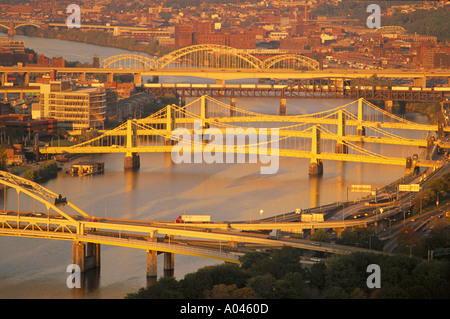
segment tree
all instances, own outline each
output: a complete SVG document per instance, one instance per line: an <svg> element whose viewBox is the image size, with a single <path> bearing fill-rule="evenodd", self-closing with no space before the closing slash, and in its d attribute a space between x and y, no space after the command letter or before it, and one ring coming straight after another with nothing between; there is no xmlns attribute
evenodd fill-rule
<svg viewBox="0 0 450 319"><path fill-rule="evenodd" d="M399 230L397 238L397 251L403 253L408 254L412 251L412 247L416 246L418 243L418 237L416 232L412 229L407 227L403 227L403 228Z"/></svg>
<svg viewBox="0 0 450 319"><path fill-rule="evenodd" d="M0 170L5 171L7 170L7 156L5 148L4 149L1 145L0 147Z"/></svg>
<svg viewBox="0 0 450 319"><path fill-rule="evenodd" d="M182 294L179 290L179 282L172 277L162 277L156 282L148 288L142 288L136 293L131 293L126 295L125 299L179 299L184 298Z"/></svg>
<svg viewBox="0 0 450 319"><path fill-rule="evenodd" d="M354 229L346 229L341 233L341 237L336 240L336 243L339 244L359 247L381 251L384 245L382 241L376 236L373 228L356 228Z"/></svg>
<svg viewBox="0 0 450 319"><path fill-rule="evenodd" d="M316 263L311 266L310 273L309 272L310 285L317 288L321 290L325 287L326 283L326 271L327 267L325 263L319 262L321 263Z"/></svg>
<svg viewBox="0 0 450 319"><path fill-rule="evenodd" d="M316 241L328 243L330 242L330 239L325 229L319 229L315 231L314 234L311 235L311 240Z"/></svg>
<svg viewBox="0 0 450 319"><path fill-rule="evenodd" d="M266 275L260 275L250 278L247 284L247 286L253 290L256 294L262 298L265 298L270 299L274 297L273 286L276 280L273 276L269 274L264 274Z"/></svg>

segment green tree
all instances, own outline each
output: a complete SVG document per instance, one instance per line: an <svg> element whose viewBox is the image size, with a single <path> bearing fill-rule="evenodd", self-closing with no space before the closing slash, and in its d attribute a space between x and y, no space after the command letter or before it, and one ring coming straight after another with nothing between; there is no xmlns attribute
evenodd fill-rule
<svg viewBox="0 0 450 319"><path fill-rule="evenodd" d="M328 243L330 242L330 239L325 229L317 229L311 236L311 240L316 241Z"/></svg>
<svg viewBox="0 0 450 319"><path fill-rule="evenodd" d="M310 281L310 285L317 288L321 291L326 285L326 273L327 267L325 263L319 262L321 263L316 263L311 266L309 276Z"/></svg>
<svg viewBox="0 0 450 319"><path fill-rule="evenodd" d="M264 274L266 275L260 275L250 278L247 284L247 286L251 288L256 294L262 298L271 299L274 297L274 290L273 286L276 280L273 276L269 274Z"/></svg>
<svg viewBox="0 0 450 319"><path fill-rule="evenodd" d="M339 244L359 247L381 251L384 245L382 241L376 236L373 228L356 228L354 229L346 229L341 233L341 237L336 240L336 243Z"/></svg>
<svg viewBox="0 0 450 319"><path fill-rule="evenodd" d="M5 151L4 147L0 146L0 170L5 171L7 170L7 158L6 149Z"/></svg>
<svg viewBox="0 0 450 319"><path fill-rule="evenodd" d="M125 299L180 299L185 297L182 294L179 289L179 285L180 285L178 281L172 277L162 277L156 282L148 288L142 288L136 293L131 293L126 295Z"/></svg>

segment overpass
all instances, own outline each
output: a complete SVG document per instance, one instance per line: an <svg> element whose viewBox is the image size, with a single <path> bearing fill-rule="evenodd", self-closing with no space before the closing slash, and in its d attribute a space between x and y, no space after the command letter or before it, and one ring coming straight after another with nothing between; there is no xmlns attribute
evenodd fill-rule
<svg viewBox="0 0 450 319"><path fill-rule="evenodd" d="M113 74L133 74L137 85L142 85L142 76L189 76L213 79L219 84L225 84L226 80L246 79L250 78L257 79L273 78L278 79L310 79L319 78L348 79L367 78L375 74L380 78L407 78L415 80L415 86L426 87L426 79L437 77L450 78L450 70L429 70L389 69L374 70L366 69L328 69L322 70L320 62L304 55L291 53L278 55L262 60L243 50L220 45L207 44L185 47L177 50L160 57L151 57L132 54L125 54L109 57L101 61L99 68L31 67L0 67L3 82L8 73L48 73L53 71L57 74L77 74L84 78L88 74L108 74L108 80L112 80Z"/></svg>
<svg viewBox="0 0 450 319"><path fill-rule="evenodd" d="M18 197L17 210L7 210L5 201L3 210L0 211L0 235L72 241L72 263L79 265L82 271L92 268L100 267L100 244L141 249L147 251L147 276L151 277L156 276L157 257L159 253L163 253L165 257L164 266L165 270L173 270L175 253L216 259L234 263L240 263L239 258L242 254L238 248L238 244L243 245L263 247L281 247L287 245L298 248L315 250L338 254L347 254L353 252L369 252L369 250L353 247L329 244L321 244L305 240L297 240L289 239L276 241L268 239L266 235L235 231L241 229L246 229L246 224L233 224L233 229L223 223L210 223L199 225L181 225L171 222L163 222L95 217L86 213L64 197L38 184L6 172L0 170L0 183L4 186L5 198L7 189L16 192ZM28 196L38 203L44 210L23 211L20 207L20 194ZM294 228L298 231L308 226L297 222ZM266 225L260 224L259 229L266 229ZM215 229L212 231L204 231L206 227ZM258 229L253 225L252 229Z"/></svg>

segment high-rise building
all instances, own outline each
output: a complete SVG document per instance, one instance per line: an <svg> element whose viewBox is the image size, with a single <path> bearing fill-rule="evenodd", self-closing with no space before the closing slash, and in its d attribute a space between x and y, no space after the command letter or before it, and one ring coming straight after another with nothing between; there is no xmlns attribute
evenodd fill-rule
<svg viewBox="0 0 450 319"><path fill-rule="evenodd" d="M193 24L192 32L194 33L207 34L211 34L215 32L215 24L214 22L204 21L194 21Z"/></svg>
<svg viewBox="0 0 450 319"><path fill-rule="evenodd" d="M193 30L192 25L176 25L175 28L175 46L178 47L183 47L192 45L192 38Z"/></svg>
<svg viewBox="0 0 450 319"><path fill-rule="evenodd" d="M72 83L68 81L51 81L47 84L41 84L40 95L40 110L33 110L33 117L46 117L58 119L58 126L71 130L83 130L103 128L105 118L106 102L106 93L104 88L79 88L73 87Z"/></svg>

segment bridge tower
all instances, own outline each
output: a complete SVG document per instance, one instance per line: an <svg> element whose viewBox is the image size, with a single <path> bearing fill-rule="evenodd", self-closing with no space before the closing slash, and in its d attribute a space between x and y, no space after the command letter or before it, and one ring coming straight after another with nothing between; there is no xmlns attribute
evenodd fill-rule
<svg viewBox="0 0 450 319"><path fill-rule="evenodd" d="M9 39L13 38L13 37L15 33L14 23L12 20L10 23L10 28L8 30L8 37Z"/></svg>
<svg viewBox="0 0 450 319"><path fill-rule="evenodd" d="M317 157L318 154L320 154L320 132L319 128L316 124L313 128L312 134L311 149L311 161L309 165L309 175L319 175L319 176L323 174L323 163L320 158L319 160Z"/></svg>
<svg viewBox="0 0 450 319"><path fill-rule="evenodd" d="M346 142L342 139L346 134L346 126L345 115L341 109L338 114L338 136L341 138L337 140L336 149L336 153L343 154L348 154L348 146Z"/></svg>
<svg viewBox="0 0 450 319"><path fill-rule="evenodd" d="M286 115L287 110L286 107L286 99L284 96L280 98L280 106L279 110L280 115Z"/></svg>
<svg viewBox="0 0 450 319"><path fill-rule="evenodd" d="M174 128L175 123L175 119L173 115L172 106L173 105L167 105L166 110L166 129L167 133L166 134L165 145L172 145L175 143L174 142L171 138L172 132Z"/></svg>
<svg viewBox="0 0 450 319"><path fill-rule="evenodd" d="M204 95L201 98L201 111L200 115L202 122L202 129L209 128L209 124L205 122L208 116L208 108L206 98Z"/></svg>
<svg viewBox="0 0 450 319"><path fill-rule="evenodd" d="M415 78L414 79L414 86L417 87L426 88L426 75L425 77Z"/></svg>
<svg viewBox="0 0 450 319"><path fill-rule="evenodd" d="M279 110L279 114L282 116L285 116L286 114L286 100L284 88L281 93L280 104Z"/></svg>
<svg viewBox="0 0 450 319"><path fill-rule="evenodd" d="M358 99L358 115L357 113L358 121L358 126L356 131L356 135L361 136L365 136L365 127L362 125L364 117L363 108L363 98L359 98L361 99Z"/></svg>
<svg viewBox="0 0 450 319"><path fill-rule="evenodd" d="M140 157L138 153L133 150L137 147L137 129L135 123L134 125L134 120L128 120L127 123L127 150L124 161L124 168L127 169L131 168L132 169L136 169L140 167Z"/></svg>

